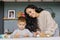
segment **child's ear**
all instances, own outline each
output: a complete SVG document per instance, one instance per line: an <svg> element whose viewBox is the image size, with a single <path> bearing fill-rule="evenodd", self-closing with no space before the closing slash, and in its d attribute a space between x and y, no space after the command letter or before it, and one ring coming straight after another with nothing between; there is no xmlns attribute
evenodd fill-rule
<svg viewBox="0 0 60 40"><path fill-rule="evenodd" d="M25 26L26 28L26 24L25 22Z"/></svg>

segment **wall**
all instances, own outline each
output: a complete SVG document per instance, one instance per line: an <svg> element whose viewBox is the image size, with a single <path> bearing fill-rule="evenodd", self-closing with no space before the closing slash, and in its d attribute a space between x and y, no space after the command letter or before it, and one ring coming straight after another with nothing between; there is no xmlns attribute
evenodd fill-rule
<svg viewBox="0 0 60 40"><path fill-rule="evenodd" d="M4 32L4 20L2 19L4 16L4 2L0 2L0 34L3 34Z"/></svg>
<svg viewBox="0 0 60 40"><path fill-rule="evenodd" d="M20 3L16 3L12 2L14 3L5 3L4 6L4 16L8 17L7 16L8 13L7 13L9 9L12 9L16 11L16 15L18 11L20 11L24 12L25 7L29 4L33 4L37 6L45 9L46 8L52 8L56 15L55 20L58 24L60 29L60 3L51 3L53 2L49 3L38 3L40 2L36 3L38 2L34 3L32 3L24 2L26 3L22 2ZM9 29L12 33L13 30L17 28L17 20L5 20L4 23L4 29Z"/></svg>

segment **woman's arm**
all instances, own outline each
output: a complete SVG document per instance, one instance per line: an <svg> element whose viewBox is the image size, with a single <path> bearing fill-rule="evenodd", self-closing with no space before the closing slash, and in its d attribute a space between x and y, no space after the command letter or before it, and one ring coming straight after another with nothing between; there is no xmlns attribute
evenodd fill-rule
<svg viewBox="0 0 60 40"><path fill-rule="evenodd" d="M47 35L47 36L51 36L54 35L54 34L56 30L57 27L58 29L58 25L57 24L52 17L50 13L51 12L46 11L45 13L46 19L46 24L47 28L45 32Z"/></svg>

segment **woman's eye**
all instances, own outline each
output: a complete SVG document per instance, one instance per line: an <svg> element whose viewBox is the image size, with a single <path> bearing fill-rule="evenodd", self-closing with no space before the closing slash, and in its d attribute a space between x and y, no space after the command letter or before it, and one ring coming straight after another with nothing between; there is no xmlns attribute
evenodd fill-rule
<svg viewBox="0 0 60 40"><path fill-rule="evenodd" d="M31 11L28 12L31 13Z"/></svg>

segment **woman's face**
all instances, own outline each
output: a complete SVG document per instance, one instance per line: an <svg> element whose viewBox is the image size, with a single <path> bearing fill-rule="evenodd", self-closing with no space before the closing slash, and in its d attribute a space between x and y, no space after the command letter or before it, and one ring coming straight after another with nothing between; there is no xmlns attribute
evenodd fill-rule
<svg viewBox="0 0 60 40"><path fill-rule="evenodd" d="M29 16L35 18L36 16L37 18L39 14L34 10L36 9L28 8L27 7L26 12Z"/></svg>

